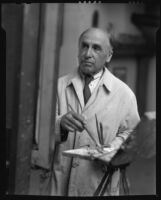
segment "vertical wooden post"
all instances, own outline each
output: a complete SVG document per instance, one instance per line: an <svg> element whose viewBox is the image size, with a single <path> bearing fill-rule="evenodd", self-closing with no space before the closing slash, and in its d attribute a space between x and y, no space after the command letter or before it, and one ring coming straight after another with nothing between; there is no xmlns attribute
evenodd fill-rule
<svg viewBox="0 0 161 200"><path fill-rule="evenodd" d="M51 165L50 154L52 151L50 147L52 146L54 149L54 130L56 98L57 82L59 67L59 60L60 50L62 42L62 33L63 21L64 5L63 3L56 3L52 4L48 3L50 4L45 4L45 10L43 23L44 25L44 29L42 37L42 42L40 60L40 71L39 90L38 101L39 105L37 111L37 115L36 134L38 142L38 150L33 150L32 155L32 163L46 169L49 169ZM50 144L52 140L52 145Z"/></svg>
<svg viewBox="0 0 161 200"><path fill-rule="evenodd" d="M59 70L59 64L60 54L61 46L63 42L63 32L64 14L64 3L60 3L58 9L58 15L57 28L56 39L57 37L56 44L55 56L54 69L53 79L52 100L52 107L51 116L50 133L50 137L49 154L49 161L51 165L50 167L52 167L53 157L53 153L55 146L55 140L54 135L55 123L52 122L55 122L56 110L56 94L55 96L57 89L57 82Z"/></svg>
<svg viewBox="0 0 161 200"><path fill-rule="evenodd" d="M22 47L21 56L19 59L21 60L21 65L20 70L18 76L19 80L19 84L17 101L15 105L17 110L15 118L15 126L14 131L12 135L12 140L11 152L12 150L10 169L10 178L9 182L10 186L9 193L16 194L28 194L30 173L30 166L32 145L33 139L34 123L35 101L36 82L37 64L37 40L38 36L39 14L39 8L40 4L24 4L23 17Z"/></svg>

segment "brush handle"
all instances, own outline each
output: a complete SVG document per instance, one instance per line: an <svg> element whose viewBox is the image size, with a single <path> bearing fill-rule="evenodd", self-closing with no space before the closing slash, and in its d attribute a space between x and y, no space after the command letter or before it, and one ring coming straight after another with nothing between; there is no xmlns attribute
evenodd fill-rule
<svg viewBox="0 0 161 200"><path fill-rule="evenodd" d="M94 142L96 145L96 146L101 147L101 146L96 140L93 136L91 128L89 126L85 125L84 127L88 134Z"/></svg>

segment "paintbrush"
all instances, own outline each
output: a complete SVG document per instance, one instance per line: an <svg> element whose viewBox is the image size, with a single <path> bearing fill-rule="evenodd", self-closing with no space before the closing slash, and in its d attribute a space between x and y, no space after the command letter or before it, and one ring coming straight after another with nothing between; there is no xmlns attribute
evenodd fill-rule
<svg viewBox="0 0 161 200"><path fill-rule="evenodd" d="M101 122L99 124L96 113L95 116L96 122L97 132L100 144L99 151L100 152L102 152L103 154L104 150L103 151L104 147L103 132L103 126Z"/></svg>
<svg viewBox="0 0 161 200"><path fill-rule="evenodd" d="M96 113L95 115L96 123L97 131L99 142L102 146L102 140L99 128L99 127L98 123L99 125Z"/></svg>
<svg viewBox="0 0 161 200"><path fill-rule="evenodd" d="M98 146L98 150L101 146L96 140L93 136L91 128L86 124L84 124L84 127L88 134L94 142L96 146L96 149ZM75 112L73 108L72 108L70 104L68 104L68 107L74 112Z"/></svg>

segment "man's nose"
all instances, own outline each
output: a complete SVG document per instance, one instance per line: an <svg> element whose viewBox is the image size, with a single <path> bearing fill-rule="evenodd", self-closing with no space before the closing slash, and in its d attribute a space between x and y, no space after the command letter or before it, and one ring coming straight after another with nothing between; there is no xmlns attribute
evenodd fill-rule
<svg viewBox="0 0 161 200"><path fill-rule="evenodd" d="M92 49L90 48L88 48L85 54L86 57L91 57L92 55Z"/></svg>

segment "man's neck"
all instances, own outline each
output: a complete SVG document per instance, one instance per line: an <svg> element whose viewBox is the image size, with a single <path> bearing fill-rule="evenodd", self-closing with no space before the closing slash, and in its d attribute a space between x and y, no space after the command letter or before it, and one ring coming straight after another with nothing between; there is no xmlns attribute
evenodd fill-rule
<svg viewBox="0 0 161 200"><path fill-rule="evenodd" d="M81 78L84 79L85 76L93 76L94 78L94 79L101 76L102 75L104 71L104 67L100 70L97 72L93 74L85 74L81 71L79 67L78 68L78 73L79 73Z"/></svg>

